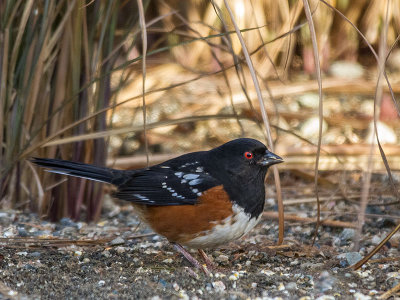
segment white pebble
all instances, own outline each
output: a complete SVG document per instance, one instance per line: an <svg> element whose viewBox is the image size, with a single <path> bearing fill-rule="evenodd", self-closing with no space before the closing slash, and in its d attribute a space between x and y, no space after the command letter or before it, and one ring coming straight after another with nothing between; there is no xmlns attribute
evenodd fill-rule
<svg viewBox="0 0 400 300"><path fill-rule="evenodd" d="M216 282L212 282L212 285L215 290L220 292L225 290L226 288L225 284L221 281L214 281Z"/></svg>
<svg viewBox="0 0 400 300"><path fill-rule="evenodd" d="M239 279L239 273L235 271L234 271L232 275L229 276L229 280L235 281Z"/></svg>
<svg viewBox="0 0 400 300"><path fill-rule="evenodd" d="M267 269L268 270L261 270L261 273L266 275L269 276L275 275L276 274L272 271Z"/></svg>
<svg viewBox="0 0 400 300"><path fill-rule="evenodd" d="M105 285L105 281L104 280L101 280L98 282L98 286L104 286Z"/></svg>

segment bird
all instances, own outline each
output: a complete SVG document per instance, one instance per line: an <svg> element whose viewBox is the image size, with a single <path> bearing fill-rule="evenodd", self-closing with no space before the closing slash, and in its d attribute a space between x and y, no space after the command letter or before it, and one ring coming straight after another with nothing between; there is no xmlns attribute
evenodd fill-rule
<svg viewBox="0 0 400 300"><path fill-rule="evenodd" d="M165 237L183 256L197 268L208 274L208 269L215 267L203 250L219 247L241 237L247 233L260 221L264 207L265 197L265 187L264 183L268 168L273 165L284 162L282 158L268 150L262 142L249 138L238 138L207 151L191 152L150 167L132 170L118 170L72 161L33 157L31 162L52 172L111 184L117 187L112 195L116 198L131 202L140 219L146 223L158 234ZM184 248L197 249L206 266L203 265Z"/></svg>

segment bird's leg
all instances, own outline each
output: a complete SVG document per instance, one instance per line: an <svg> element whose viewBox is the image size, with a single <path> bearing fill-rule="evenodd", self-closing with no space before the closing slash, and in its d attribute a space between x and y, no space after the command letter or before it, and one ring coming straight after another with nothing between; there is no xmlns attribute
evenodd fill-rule
<svg viewBox="0 0 400 300"><path fill-rule="evenodd" d="M183 255L192 265L201 270L207 275L209 274L208 270L197 260L184 248L179 244L177 243L173 243L175 249Z"/></svg>
<svg viewBox="0 0 400 300"><path fill-rule="evenodd" d="M198 252L199 254L206 264L207 268L210 270L212 270L216 268L215 264L211 261L207 255L202 249L198 249Z"/></svg>

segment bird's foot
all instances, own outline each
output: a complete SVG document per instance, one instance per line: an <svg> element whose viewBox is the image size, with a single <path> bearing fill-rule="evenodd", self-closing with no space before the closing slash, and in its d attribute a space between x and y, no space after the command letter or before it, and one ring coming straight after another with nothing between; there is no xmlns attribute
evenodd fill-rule
<svg viewBox="0 0 400 300"><path fill-rule="evenodd" d="M193 266L202 271L207 275L209 275L210 274L207 268L207 267L204 266L196 259L184 248L179 244L175 243L173 243L174 246L176 250L182 254Z"/></svg>
<svg viewBox="0 0 400 300"><path fill-rule="evenodd" d="M213 262L210 259L204 251L205 250L199 249L198 248L198 253L205 263L207 267L207 269L211 270L215 270L217 269L217 265Z"/></svg>

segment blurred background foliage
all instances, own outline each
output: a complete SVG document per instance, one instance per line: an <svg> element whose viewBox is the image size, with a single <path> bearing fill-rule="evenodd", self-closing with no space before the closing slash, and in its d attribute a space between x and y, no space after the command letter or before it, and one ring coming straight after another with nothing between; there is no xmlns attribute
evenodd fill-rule
<svg viewBox="0 0 400 300"><path fill-rule="evenodd" d="M144 166L144 151L142 101L142 42L137 2L129 0L91 1L67 0L52 1L16 0L0 0L0 59L0 198L2 208L29 209L54 220L67 216L79 220L83 211L87 221L99 217L103 196L101 184L44 172L32 166L27 159L32 156L53 157L122 168ZM143 2L146 22L148 51L146 57L146 105L150 153L168 155L155 157L153 162L187 151L208 148L242 135L264 139L257 102L241 47L222 0L200 1L159 0ZM296 154L316 140L315 126L316 107L313 53L302 0L231 0L230 4L243 35L262 87L277 145L287 145L277 153L284 155ZM377 71L376 60L356 30L341 16L321 1L311 0L310 4L315 24L322 69L327 82L326 127L323 144L368 144L368 130L372 117ZM377 52L385 32L385 49L390 49L400 33L400 0L338 0L329 2L363 33ZM390 129L398 122L398 115L390 97L383 95L381 117ZM387 62L390 80L399 83L400 55L397 44ZM329 92L350 94L351 100L336 96L329 98ZM310 167L314 157L306 167L304 158L292 163L303 168ZM398 84L393 84L394 93L399 93ZM392 129L395 139L396 144L398 132ZM387 30L383 27L386 18L388 22ZM138 159L121 158L130 155ZM337 169L344 167L336 164Z"/></svg>

